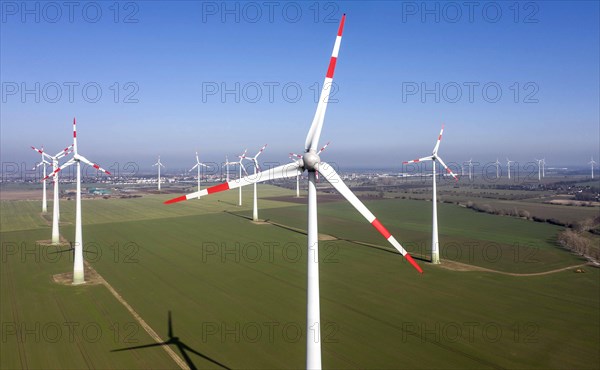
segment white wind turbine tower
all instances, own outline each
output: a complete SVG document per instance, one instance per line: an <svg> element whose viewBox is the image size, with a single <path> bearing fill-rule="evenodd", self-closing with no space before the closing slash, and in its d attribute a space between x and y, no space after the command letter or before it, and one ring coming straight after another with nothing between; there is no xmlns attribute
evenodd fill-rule
<svg viewBox="0 0 600 370"><path fill-rule="evenodd" d="M506 157L507 162L508 178L510 181L511 177L511 172L510 167L511 163L514 163L514 161L512 161L507 158Z"/></svg>
<svg viewBox="0 0 600 370"><path fill-rule="evenodd" d="M54 179L53 196L53 209L52 232L52 237L51 241L52 245L56 245L60 244L60 237L59 226L60 216L59 185L59 181L58 174L56 174ZM72 145L67 147L55 155L51 156L46 153L42 150L36 148L32 146L31 148L41 154L47 158L51 160L52 164L53 170L59 169L59 159L70 153L72 150ZM47 182L43 180L44 184ZM44 178L48 178L45 175Z"/></svg>
<svg viewBox="0 0 600 370"><path fill-rule="evenodd" d="M239 161L234 163L239 164L239 175L238 179L242 179L242 170L248 177L248 174L243 163L243 161L246 157L247 150L246 148L242 154L238 156L239 160ZM239 191L239 199L238 206L242 206L242 189L240 186Z"/></svg>
<svg viewBox="0 0 600 370"><path fill-rule="evenodd" d="M495 163L496 171L496 178L499 178L499 167L500 163L498 159L498 157Z"/></svg>
<svg viewBox="0 0 600 370"><path fill-rule="evenodd" d="M592 155L591 160L588 164L592 165L591 166L591 179L594 179L594 166L596 163L593 158L593 157Z"/></svg>
<svg viewBox="0 0 600 370"><path fill-rule="evenodd" d="M73 164L76 164L77 181L76 188L76 217L75 224L74 261L73 284L81 284L85 282L84 275L83 252L82 229L81 189L81 162L83 162L98 170L110 175L110 172L102 168L98 165L79 155L78 151L76 129L76 121L74 117L73 122L73 152L74 154L72 158L50 174L47 178L54 176L63 169Z"/></svg>
<svg viewBox="0 0 600 370"><path fill-rule="evenodd" d="M542 162L542 177L545 177L545 158L541 160Z"/></svg>
<svg viewBox="0 0 600 370"><path fill-rule="evenodd" d="M254 171L254 175L255 177L259 171L260 173L260 167L257 160L259 156L264 150L266 148L267 144L265 144L254 157L246 157L244 152L243 158L244 157L243 159L247 159L253 162ZM257 186L256 181L253 185L254 190L253 199L253 221L258 221L258 217L257 196Z"/></svg>
<svg viewBox="0 0 600 370"><path fill-rule="evenodd" d="M228 182L230 181L229 172L229 165L235 165L238 163L236 162L230 162L228 161L228 157L226 154L225 159L225 163L224 163L226 167L226 181Z"/></svg>
<svg viewBox="0 0 600 370"><path fill-rule="evenodd" d="M197 163L187 172L189 172L193 171L193 169L197 168L197 183L198 193L201 189L200 187L201 182L200 178L201 174L201 167L209 167L199 161L198 153L196 151L196 159ZM198 199L200 198L198 195ZM160 162L160 157L159 160Z"/></svg>
<svg viewBox="0 0 600 370"><path fill-rule="evenodd" d="M50 162L46 161L45 156L48 156L43 152L44 148L42 145L41 150L37 150L34 146L33 149L38 151L41 155L41 161L34 166L32 170L36 169L40 166L42 166L43 172L43 178L47 177L46 176L46 167L51 164ZM43 188L42 207L42 211L43 213L47 213L47 200L46 181L43 181Z"/></svg>
<svg viewBox="0 0 600 370"><path fill-rule="evenodd" d="M432 175L433 181L433 192L432 199L433 207L432 230L432 263L436 264L440 264L439 253L438 222L437 215L437 205L436 172L436 162L438 162L444 167L447 172L457 180L457 176L451 171L438 154L439 146L441 142L444 127L443 125L441 130L431 156L429 156L413 160L402 162L405 164L415 163L425 161L433 161L432 169L433 173Z"/></svg>
<svg viewBox="0 0 600 370"><path fill-rule="evenodd" d="M468 161L469 173L469 180L472 180L472 158Z"/></svg>
<svg viewBox="0 0 600 370"><path fill-rule="evenodd" d="M315 335L307 335L306 368L311 369L321 369L321 346L320 315L318 239L316 176L317 171L325 179L349 201L386 240L395 247L416 270L423 272L419 266L391 234L358 198L351 191L332 167L321 160L317 153L318 145L330 92L345 20L345 15L343 15L340 24L331 59L313 121L305 141L305 152L300 160L295 162L272 168L267 171L260 172L257 176L249 176L201 190L200 197L210 194L260 182L282 178L293 178L304 171L308 171L308 248L307 261L308 265L307 294L307 321L306 332ZM165 205L196 198L198 194L192 193L166 201Z"/></svg>
<svg viewBox="0 0 600 370"><path fill-rule="evenodd" d="M542 164L543 160L541 159L534 159L537 161L538 165L538 179L541 183L541 177L542 177L541 173L542 169Z"/></svg>
<svg viewBox="0 0 600 370"><path fill-rule="evenodd" d="M158 157L158 161L152 166L157 166L158 170L158 191L162 190L161 189L161 167L166 167L161 163L160 158L160 154Z"/></svg>

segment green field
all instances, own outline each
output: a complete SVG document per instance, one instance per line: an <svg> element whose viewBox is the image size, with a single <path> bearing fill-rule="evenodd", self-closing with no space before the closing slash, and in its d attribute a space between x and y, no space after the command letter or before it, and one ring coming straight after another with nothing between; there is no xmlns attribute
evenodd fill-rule
<svg viewBox="0 0 600 370"><path fill-rule="evenodd" d="M335 237L320 243L321 308L324 368L398 369L474 369L497 368L524 369L590 369L600 367L600 270L586 265L584 273L574 273L574 268L544 275L514 276L508 274L541 273L586 262L556 246L555 239L561 227L518 219L478 213L450 204L439 204L440 237L443 263L452 260L501 272L457 271L427 263L430 238L431 202L394 199L365 203L407 249L415 253L425 273L419 276L346 202L323 202L319 204L319 232ZM231 368L263 369L300 368L305 366L306 329L306 235L270 224L255 224L244 218L251 214L251 191L245 191L244 207L237 207L237 191L168 206L161 203L173 195L148 196L134 199L87 200L83 202L85 256L92 265L163 339L167 339L167 313L171 310L175 336L202 356L190 354L193 367L222 369L217 362ZM34 241L50 238L50 229L39 213L39 202L3 201L1 292L2 343L0 357L0 368L173 368L177 366L161 347L114 352L118 348L154 343L121 304L102 285L64 286L51 282L51 276L71 269L70 252L53 254L54 248L36 246ZM283 201L259 200L261 218L297 229L306 230L306 206ZM23 335L11 334L14 326L49 328L69 321L101 328L103 336L94 342L81 330L75 332L76 341L64 335L54 344L47 333ZM73 240L73 201L62 201L62 236ZM267 185L259 187L260 196L288 196L294 192Z"/></svg>

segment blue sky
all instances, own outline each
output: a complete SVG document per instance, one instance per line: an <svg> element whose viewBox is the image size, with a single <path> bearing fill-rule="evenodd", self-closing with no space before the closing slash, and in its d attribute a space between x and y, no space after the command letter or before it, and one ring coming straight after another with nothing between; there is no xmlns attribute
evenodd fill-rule
<svg viewBox="0 0 600 370"><path fill-rule="evenodd" d="M53 153L69 143L72 117L77 116L81 153L102 164L135 161L143 168L151 165L159 153L168 168L192 167L196 149L205 161L221 161L226 154L231 157L248 147L250 153L269 143L262 160L287 162L287 152L301 152L316 106L315 95L323 81L342 12L348 15L335 75L337 103L330 103L321 140L333 142L321 157L346 168L400 166L402 160L430 154L442 122L447 126L440 152L447 162L461 162L470 158L484 162L506 157L523 162L545 156L549 165L585 164L593 154L598 159L600 145L599 2L508 2L475 2L471 10L461 2L272 2L271 12L264 2L119 2L118 13L112 2L77 2L71 14L63 3L28 2L24 10L21 2L2 2L0 41L2 93L1 128L1 160L33 163L38 158L28 146L44 144ZM38 83L39 92L22 95L23 89L35 90Z"/></svg>

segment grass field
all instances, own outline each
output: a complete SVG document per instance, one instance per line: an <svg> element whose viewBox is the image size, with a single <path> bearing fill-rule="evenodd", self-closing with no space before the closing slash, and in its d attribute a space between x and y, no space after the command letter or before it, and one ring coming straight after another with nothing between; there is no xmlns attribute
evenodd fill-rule
<svg viewBox="0 0 600 370"><path fill-rule="evenodd" d="M339 238L320 242L321 306L324 368L421 369L505 368L518 369L588 369L600 367L600 295L600 270L588 266L579 275L571 269L543 275L513 276L507 274L540 273L585 262L556 246L554 240L561 227L480 213L449 204L439 204L441 258L504 272L456 271L419 261L426 273L419 275L397 254L389 252L385 241L345 202L319 203L319 232ZM85 258L162 338L167 339L167 314L171 310L174 335L199 354L190 354L192 365L198 368L237 368L260 369L299 368L304 366L306 333L306 235L270 224L255 224L240 216L251 215L251 191L246 191L244 207L237 207L237 192L227 192L203 199L167 206L161 204L170 194L131 199L91 200L83 201ZM114 352L118 348L154 343L103 285L63 286L51 282L51 276L71 269L70 252L51 254L55 249L35 246L35 240L48 239L51 231L39 214L39 202L1 202L2 226L1 314L3 329L0 368L13 368L33 368L173 368L177 366L160 347ZM367 201L368 206L408 250L427 256L430 240L431 202L400 200ZM261 218L304 230L306 226L306 206L273 200L259 200ZM101 328L102 338L93 342L87 332L75 330L76 341L63 334L55 344L43 329L70 322ZM62 201L62 236L73 239L73 202ZM270 186L258 186L261 196L288 196L294 192ZM11 334L13 326L25 325L40 336Z"/></svg>

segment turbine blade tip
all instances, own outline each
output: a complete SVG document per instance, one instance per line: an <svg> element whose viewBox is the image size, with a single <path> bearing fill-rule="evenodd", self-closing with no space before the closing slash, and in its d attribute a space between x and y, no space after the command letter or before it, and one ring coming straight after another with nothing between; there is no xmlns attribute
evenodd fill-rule
<svg viewBox="0 0 600 370"><path fill-rule="evenodd" d="M175 203L187 200L187 198L184 194L184 196L182 196L165 201L164 204L166 204L166 205Z"/></svg>
<svg viewBox="0 0 600 370"><path fill-rule="evenodd" d="M422 269L410 255L411 254L406 253L404 257L420 274L423 274L423 270Z"/></svg>

